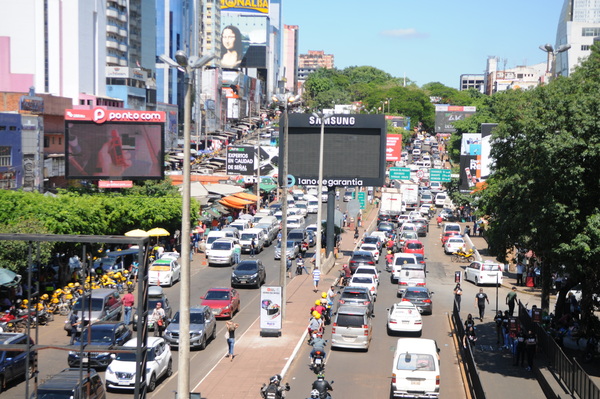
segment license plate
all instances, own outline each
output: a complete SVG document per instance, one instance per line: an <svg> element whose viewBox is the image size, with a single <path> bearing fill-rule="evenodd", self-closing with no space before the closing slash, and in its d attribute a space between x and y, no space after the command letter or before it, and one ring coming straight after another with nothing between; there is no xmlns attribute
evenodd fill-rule
<svg viewBox="0 0 600 399"><path fill-rule="evenodd" d="M409 321L408 320L404 320L403 319L402 324L409 324Z"/></svg>
<svg viewBox="0 0 600 399"><path fill-rule="evenodd" d="M118 385L129 385L131 384L127 381L122 381L118 382Z"/></svg>
<svg viewBox="0 0 600 399"><path fill-rule="evenodd" d="M90 360L86 357L87 358L82 358L82 363L88 363L89 361Z"/></svg>
<svg viewBox="0 0 600 399"><path fill-rule="evenodd" d="M411 385L420 385L420 381L416 380L412 380L411 383Z"/></svg>
<svg viewBox="0 0 600 399"><path fill-rule="evenodd" d="M322 359L317 358L316 360L315 358L315 364L320 364L322 363Z"/></svg>
<svg viewBox="0 0 600 399"><path fill-rule="evenodd" d="M341 336L345 339L356 339L356 336L353 336L343 335Z"/></svg>

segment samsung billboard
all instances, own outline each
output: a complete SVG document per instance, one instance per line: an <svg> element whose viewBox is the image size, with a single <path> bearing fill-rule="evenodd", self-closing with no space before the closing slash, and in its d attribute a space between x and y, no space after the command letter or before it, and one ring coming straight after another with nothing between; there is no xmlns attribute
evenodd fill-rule
<svg viewBox="0 0 600 399"><path fill-rule="evenodd" d="M385 179L386 138L386 123L383 115L344 114L331 116L325 123L323 157L323 185L330 186L383 186ZM308 114L291 113L289 117L288 134L288 174L292 176L296 185L317 185L319 174L319 158L321 118ZM279 159L283 159L283 146L280 146L280 154ZM280 138L284 137L284 131L280 130ZM285 124L282 119L281 129Z"/></svg>

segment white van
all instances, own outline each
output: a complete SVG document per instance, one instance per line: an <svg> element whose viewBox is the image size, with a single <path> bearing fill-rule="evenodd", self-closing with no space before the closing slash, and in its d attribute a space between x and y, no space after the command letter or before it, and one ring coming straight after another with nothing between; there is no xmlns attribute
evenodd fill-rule
<svg viewBox="0 0 600 399"><path fill-rule="evenodd" d="M228 225L228 227L232 227L237 228L240 232L250 227L250 223L249 220L243 219L238 219Z"/></svg>
<svg viewBox="0 0 600 399"><path fill-rule="evenodd" d="M439 350L435 341L430 339L418 338L399 338L397 344L393 360L391 385L392 397L399 397L439 398L440 376Z"/></svg>
<svg viewBox="0 0 600 399"><path fill-rule="evenodd" d="M307 204L307 210L309 214L314 214L318 213L319 202L317 198L315 197L309 197Z"/></svg>
<svg viewBox="0 0 600 399"><path fill-rule="evenodd" d="M419 262L415 254L409 253L405 253L399 252L394 255L392 266L391 282L396 284L401 276L402 267L405 263L410 264L418 265Z"/></svg>
<svg viewBox="0 0 600 399"><path fill-rule="evenodd" d="M436 207L443 207L446 201L447 197L448 197L446 193L437 193L435 199L435 203Z"/></svg>
<svg viewBox="0 0 600 399"><path fill-rule="evenodd" d="M503 276L503 265L492 261L474 261L467 266L464 273L465 280L474 282L475 285L486 284L501 285Z"/></svg>
<svg viewBox="0 0 600 399"><path fill-rule="evenodd" d="M213 242L220 238L222 238L227 237L227 233L223 231L210 231L206 239L206 246L205 253L207 257L212 246Z"/></svg>
<svg viewBox="0 0 600 399"><path fill-rule="evenodd" d="M461 227L461 225L457 223L447 222L443 224L442 235L449 231L454 231L459 233L460 234L462 230Z"/></svg>
<svg viewBox="0 0 600 399"><path fill-rule="evenodd" d="M266 237L263 229L259 228L250 228L242 231L240 238L240 243L242 247L242 253L250 253L252 240L254 239L255 243L256 253L261 253L265 245Z"/></svg>

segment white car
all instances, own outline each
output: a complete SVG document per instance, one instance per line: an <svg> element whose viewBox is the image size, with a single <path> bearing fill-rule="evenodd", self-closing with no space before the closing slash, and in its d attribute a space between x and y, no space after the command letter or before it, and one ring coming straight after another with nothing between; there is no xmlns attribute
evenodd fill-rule
<svg viewBox="0 0 600 399"><path fill-rule="evenodd" d="M418 210L421 215L421 217L425 217L429 215L430 207L430 205L426 204L419 206L419 210Z"/></svg>
<svg viewBox="0 0 600 399"><path fill-rule="evenodd" d="M360 246L359 251L364 251L372 253L375 262L378 262L380 256L380 252L378 249L377 245L373 244L367 244L365 243Z"/></svg>
<svg viewBox="0 0 600 399"><path fill-rule="evenodd" d="M447 254L451 254L457 252L462 249L464 249L466 244L465 243L464 239L459 237L450 237L444 244L444 252Z"/></svg>
<svg viewBox="0 0 600 399"><path fill-rule="evenodd" d="M180 253L176 252L164 252L160 257L160 259L172 259L177 260L181 257Z"/></svg>
<svg viewBox="0 0 600 399"><path fill-rule="evenodd" d="M156 388L156 384L163 376L169 378L173 373L172 354L169 346L162 337L157 337L147 336L147 343L146 381L147 385L147 389L150 393ZM107 391L111 389L126 389L131 390L135 389L135 379L136 367L138 364L135 351L113 354L114 359L106 370L105 377ZM125 343L124 347L129 348L135 348L137 344L137 338L134 338Z"/></svg>
<svg viewBox="0 0 600 399"><path fill-rule="evenodd" d="M163 285L172 286L174 282L181 280L181 266L177 260L167 258L166 260L162 258L153 262L148 271L148 285Z"/></svg>
<svg viewBox="0 0 600 399"><path fill-rule="evenodd" d="M368 289L372 294L373 298L377 298L377 282L375 278L372 274L360 274L354 273L348 285L352 287L364 287Z"/></svg>
<svg viewBox="0 0 600 399"><path fill-rule="evenodd" d="M420 212L417 210L413 211L410 211L408 215L409 220L411 220L411 221L415 219L420 218L422 217Z"/></svg>
<svg viewBox="0 0 600 399"><path fill-rule="evenodd" d="M411 231L417 233L418 229L417 227L414 223L408 222L404 222L406 223L403 223L400 229L400 233L402 233L406 231Z"/></svg>
<svg viewBox="0 0 600 399"><path fill-rule="evenodd" d="M377 285L379 285L380 281L379 271L375 266L365 265L360 265L362 266L358 266L355 272L355 274L370 274L374 276L376 280Z"/></svg>
<svg viewBox="0 0 600 399"><path fill-rule="evenodd" d="M414 304L408 301L403 301L393 305L392 307L388 309L387 324L388 333L390 336L392 332L412 332L417 333L420 337L422 330L422 318L421 314Z"/></svg>
<svg viewBox="0 0 600 399"><path fill-rule="evenodd" d="M391 386L392 397L415 397L415 392L419 392L419 397L428 398L438 398L440 387L440 365L439 361L438 348L435 341L430 339L416 338L399 338L397 344L393 359Z"/></svg>
<svg viewBox="0 0 600 399"><path fill-rule="evenodd" d="M239 240L232 238L222 238L213 242L212 248L207 257L208 264L224 264L232 266L234 263L234 247L236 243L239 243Z"/></svg>
<svg viewBox="0 0 600 399"><path fill-rule="evenodd" d="M473 261L465 269L464 276L466 280L474 282L476 284L474 285L487 284L501 285L503 277L503 267L501 264L491 261Z"/></svg>
<svg viewBox="0 0 600 399"><path fill-rule="evenodd" d="M294 229L300 229L304 227L304 217L300 216L288 216L287 221L287 225L288 231Z"/></svg>

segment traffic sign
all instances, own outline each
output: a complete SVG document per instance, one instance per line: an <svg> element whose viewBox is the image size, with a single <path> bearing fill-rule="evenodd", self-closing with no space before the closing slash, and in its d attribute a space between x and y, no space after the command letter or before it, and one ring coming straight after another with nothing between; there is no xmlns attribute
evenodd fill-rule
<svg viewBox="0 0 600 399"><path fill-rule="evenodd" d="M410 169L408 168L391 167L390 170L390 179L395 180L410 180Z"/></svg>
<svg viewBox="0 0 600 399"><path fill-rule="evenodd" d="M449 169L431 169L430 172L430 179L428 179L432 182L450 182L451 180L451 170Z"/></svg>
<svg viewBox="0 0 600 399"><path fill-rule="evenodd" d="M358 200L360 204L360 209L365 209L366 207L366 193L364 192L359 192L358 195Z"/></svg>

